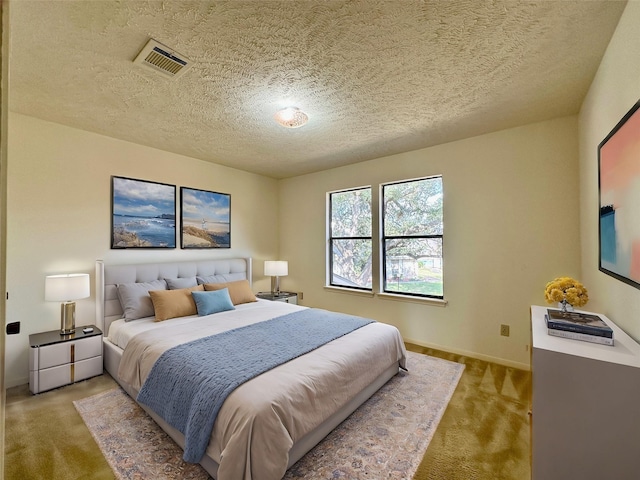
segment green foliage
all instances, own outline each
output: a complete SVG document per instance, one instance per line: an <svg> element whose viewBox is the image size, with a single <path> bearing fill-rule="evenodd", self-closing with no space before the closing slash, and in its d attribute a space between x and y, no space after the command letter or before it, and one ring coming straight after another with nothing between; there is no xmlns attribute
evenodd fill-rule
<svg viewBox="0 0 640 480"><path fill-rule="evenodd" d="M353 190L331 194L331 231L332 237L349 237L345 239L334 240L332 246L333 275L344 278L346 282L364 288L371 288L372 284L371 260L372 248L371 234L372 230L371 187ZM367 239L357 239L352 237L364 237ZM337 280L333 283L342 283Z"/></svg>
<svg viewBox="0 0 640 480"><path fill-rule="evenodd" d="M432 296L443 296L443 286L442 282L437 283L413 281L414 282L387 283L387 290L391 292L408 293Z"/></svg>
<svg viewBox="0 0 640 480"><path fill-rule="evenodd" d="M331 194L331 228L333 237L371 237L372 226L371 193L371 188L363 188L361 189L339 192Z"/></svg>
<svg viewBox="0 0 640 480"><path fill-rule="evenodd" d="M372 288L371 251L372 240L333 240L333 247L332 255L333 263L333 274L341 277L354 284L350 286L357 286L363 288ZM334 283L344 283L335 281Z"/></svg>

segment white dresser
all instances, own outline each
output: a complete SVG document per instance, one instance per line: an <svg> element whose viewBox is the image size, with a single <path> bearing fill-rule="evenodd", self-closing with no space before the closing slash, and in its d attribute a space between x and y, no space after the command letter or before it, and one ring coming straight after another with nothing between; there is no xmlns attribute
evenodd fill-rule
<svg viewBox="0 0 640 480"><path fill-rule="evenodd" d="M597 313L614 331L614 346L608 346L548 335L544 317L547 307L533 306L531 310L532 348L532 480L539 480L597 480L611 479L620 480L640 478L640 345L636 342L604 315Z"/></svg>
<svg viewBox="0 0 640 480"><path fill-rule="evenodd" d="M58 330L29 335L30 346L29 361L30 376L29 381L30 391L35 394L92 377L103 373L102 340L102 333L97 327L93 326L93 332L83 333L81 326L73 335L61 335Z"/></svg>

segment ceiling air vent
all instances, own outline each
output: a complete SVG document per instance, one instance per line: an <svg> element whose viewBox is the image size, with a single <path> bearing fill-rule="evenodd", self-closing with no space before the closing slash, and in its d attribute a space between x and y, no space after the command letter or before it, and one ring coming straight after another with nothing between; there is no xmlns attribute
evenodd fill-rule
<svg viewBox="0 0 640 480"><path fill-rule="evenodd" d="M192 66L192 61L177 52L154 40L151 38L145 46L134 60L134 63L150 68L171 78L176 78L180 76Z"/></svg>

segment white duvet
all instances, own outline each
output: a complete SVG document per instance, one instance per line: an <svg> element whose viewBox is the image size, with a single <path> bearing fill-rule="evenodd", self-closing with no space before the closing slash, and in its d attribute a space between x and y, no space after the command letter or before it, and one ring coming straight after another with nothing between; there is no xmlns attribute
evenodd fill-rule
<svg viewBox="0 0 640 480"><path fill-rule="evenodd" d="M207 453L219 466L217 480L278 480L284 476L289 460L289 452L293 444L302 438L343 406L384 371L397 362L404 367L406 353L402 339L396 328L382 323L373 323L335 340L307 354L284 364L249 381L235 390L224 403L215 422ZM187 317L159 322L140 320L126 323L119 321L110 326L109 340L125 348L118 374L120 380L138 391L158 357L168 348L209 335L283 315L306 308L281 302L261 301L237 306L236 310L203 317ZM237 348L250 348L249 344Z"/></svg>

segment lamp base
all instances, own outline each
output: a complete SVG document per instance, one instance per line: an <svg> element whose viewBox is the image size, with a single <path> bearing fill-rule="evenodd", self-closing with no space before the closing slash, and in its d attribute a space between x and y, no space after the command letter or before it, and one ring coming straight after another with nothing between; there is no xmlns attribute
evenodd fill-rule
<svg viewBox="0 0 640 480"><path fill-rule="evenodd" d="M271 279L271 294L274 296L279 296L280 294L280 289L279 276L272 276Z"/></svg>
<svg viewBox="0 0 640 480"><path fill-rule="evenodd" d="M75 333L75 302L65 302L61 304L61 328L60 335L69 335Z"/></svg>

